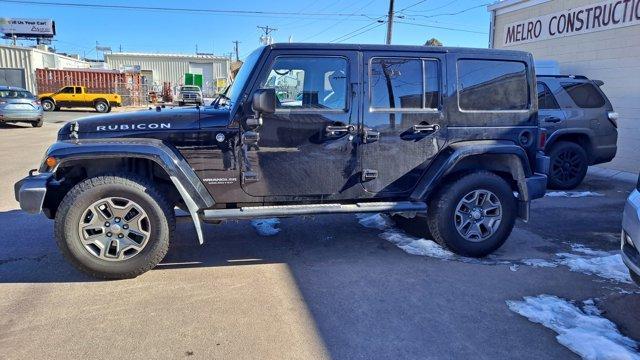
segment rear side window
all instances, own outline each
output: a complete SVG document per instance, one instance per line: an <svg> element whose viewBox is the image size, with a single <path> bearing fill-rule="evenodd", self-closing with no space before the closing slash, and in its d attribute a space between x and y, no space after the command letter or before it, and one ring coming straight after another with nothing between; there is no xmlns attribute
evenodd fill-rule
<svg viewBox="0 0 640 360"><path fill-rule="evenodd" d="M559 106L554 96L550 90L547 85L541 82L537 82L537 91L538 103L539 109L559 109Z"/></svg>
<svg viewBox="0 0 640 360"><path fill-rule="evenodd" d="M606 101L601 94L592 83L570 82L563 82L562 86L566 91L578 107L585 108L599 108L604 106Z"/></svg>
<svg viewBox="0 0 640 360"><path fill-rule="evenodd" d="M409 110L438 109L440 100L439 71L439 62L435 60L428 60L416 58L372 58L370 68L370 105L372 109L393 110Z"/></svg>
<svg viewBox="0 0 640 360"><path fill-rule="evenodd" d="M479 60L462 59L458 61L458 80L459 106L461 110L482 111L512 111L525 110L529 108L529 90L526 67L525 63L513 61Z"/></svg>

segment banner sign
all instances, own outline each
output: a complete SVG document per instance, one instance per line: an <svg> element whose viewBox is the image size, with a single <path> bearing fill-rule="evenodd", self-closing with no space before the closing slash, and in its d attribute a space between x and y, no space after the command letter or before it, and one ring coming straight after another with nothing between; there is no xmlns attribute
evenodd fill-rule
<svg viewBox="0 0 640 360"><path fill-rule="evenodd" d="M504 27L502 43L504 47L550 39L576 35L611 29L640 24L640 0L618 0L616 1L607 1L554 13L509 24Z"/></svg>
<svg viewBox="0 0 640 360"><path fill-rule="evenodd" d="M0 18L0 32L7 36L40 37L51 37L55 35L55 24L53 20L49 19L36 19L14 18Z"/></svg>

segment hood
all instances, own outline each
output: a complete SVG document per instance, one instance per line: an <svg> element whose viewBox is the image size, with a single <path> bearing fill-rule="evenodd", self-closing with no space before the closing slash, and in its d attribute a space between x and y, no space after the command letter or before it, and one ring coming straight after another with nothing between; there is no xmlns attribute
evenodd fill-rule
<svg viewBox="0 0 640 360"><path fill-rule="evenodd" d="M72 124L77 123L77 129L78 138L102 138L125 137L155 137L162 138L161 134L179 130L199 129L199 124L201 107L188 107L186 108L162 108L93 116L79 119L65 124L58 133L58 140L69 140ZM215 116L219 122L228 122L228 111Z"/></svg>

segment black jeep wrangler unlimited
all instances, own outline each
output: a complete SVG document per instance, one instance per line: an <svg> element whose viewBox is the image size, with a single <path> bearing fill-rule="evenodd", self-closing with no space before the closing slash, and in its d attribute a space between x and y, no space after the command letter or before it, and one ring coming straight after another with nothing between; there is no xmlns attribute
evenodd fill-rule
<svg viewBox="0 0 640 360"><path fill-rule="evenodd" d="M64 125L58 135L58 141L49 148L40 167L15 185L16 197L24 210L55 218L55 233L60 250L77 268L99 278L132 278L156 266L167 253L174 227L176 206L190 213L202 244L202 223L225 220L314 214L381 212L400 214L421 222L438 242L457 253L477 257L487 255L502 245L512 230L516 216L528 220L530 200L544 196L549 159L540 151L536 87L532 55L523 52L412 46L277 44L258 49L248 56L232 87L209 106L171 109L157 108L146 111L97 116Z"/></svg>

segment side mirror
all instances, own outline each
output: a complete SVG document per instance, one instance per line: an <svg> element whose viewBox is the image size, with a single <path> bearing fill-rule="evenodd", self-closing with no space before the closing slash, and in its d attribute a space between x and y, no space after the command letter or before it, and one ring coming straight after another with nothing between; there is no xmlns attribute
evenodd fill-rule
<svg viewBox="0 0 640 360"><path fill-rule="evenodd" d="M275 112L276 102L276 98L275 89L259 89L254 92L252 102L252 108L258 115L266 113L266 114L270 114Z"/></svg>

